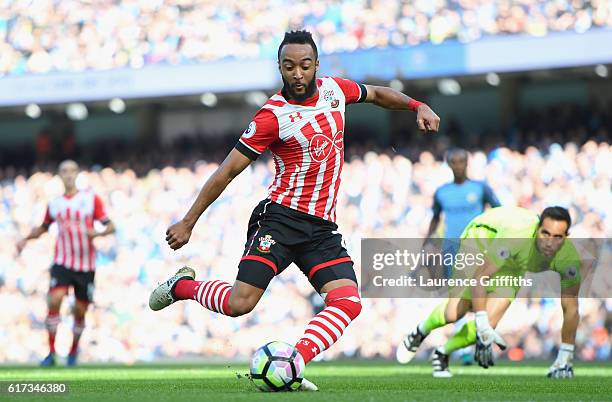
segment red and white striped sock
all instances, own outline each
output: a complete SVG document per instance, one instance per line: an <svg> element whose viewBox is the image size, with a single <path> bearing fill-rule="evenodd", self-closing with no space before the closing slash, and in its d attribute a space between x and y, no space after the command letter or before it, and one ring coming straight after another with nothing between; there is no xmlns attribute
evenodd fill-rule
<svg viewBox="0 0 612 402"><path fill-rule="evenodd" d="M326 308L314 317L309 323L302 338L297 342L296 347L307 364L310 361L318 354L327 349L339 339L348 325L358 316L362 308L357 288L350 286L344 286L330 291L325 298Z"/></svg>
<svg viewBox="0 0 612 402"><path fill-rule="evenodd" d="M48 335L49 347L50 353L55 353L55 340L56 336L57 328L61 320L60 321L59 311L49 311L45 323L46 329L47 327Z"/></svg>
<svg viewBox="0 0 612 402"><path fill-rule="evenodd" d="M202 306L211 311L225 315L231 315L231 311L229 307L229 297L233 286L226 282L218 280L206 281L197 281L184 279L177 282L173 291L174 297L179 300L193 299L199 302Z"/></svg>
<svg viewBox="0 0 612 402"><path fill-rule="evenodd" d="M84 320L76 320L74 321L73 330L73 340L72 345L70 349L70 354L76 354L78 350L78 346L80 338L84 330L85 326Z"/></svg>

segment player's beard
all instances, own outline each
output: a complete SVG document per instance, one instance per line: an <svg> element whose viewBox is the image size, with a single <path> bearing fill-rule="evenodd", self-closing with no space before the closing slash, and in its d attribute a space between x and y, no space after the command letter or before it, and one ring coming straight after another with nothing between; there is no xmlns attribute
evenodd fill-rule
<svg viewBox="0 0 612 402"><path fill-rule="evenodd" d="M295 93L288 82L282 77L283 82L284 86L283 87L282 92L285 96L288 95L292 99L300 103L304 101L313 96L317 89L316 84L316 76L313 76L312 80L306 86L304 94L299 94Z"/></svg>

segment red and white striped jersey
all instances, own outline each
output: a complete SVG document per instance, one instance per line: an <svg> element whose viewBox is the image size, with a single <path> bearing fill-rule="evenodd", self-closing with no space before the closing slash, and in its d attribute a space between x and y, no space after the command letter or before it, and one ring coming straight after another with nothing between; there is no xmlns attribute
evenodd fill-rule
<svg viewBox="0 0 612 402"><path fill-rule="evenodd" d="M269 148L273 156L276 170L275 178L269 188L268 198L274 202L330 221L335 221L336 198L339 187L344 155L345 106L352 103L363 102L366 97L366 90L364 86L349 80L335 77L325 77L317 80L318 93L301 103L286 99L280 92L272 96L258 112L235 146L242 153L253 160Z"/></svg>
<svg viewBox="0 0 612 402"><path fill-rule="evenodd" d="M74 271L83 272L90 272L95 270L95 249L92 239L87 236L87 229L93 229L94 219L106 224L108 220L103 203L99 196L90 191L80 191L69 197L64 195L53 200L49 203L43 224L49 226L52 222L57 222L58 234L55 248L54 263Z"/></svg>

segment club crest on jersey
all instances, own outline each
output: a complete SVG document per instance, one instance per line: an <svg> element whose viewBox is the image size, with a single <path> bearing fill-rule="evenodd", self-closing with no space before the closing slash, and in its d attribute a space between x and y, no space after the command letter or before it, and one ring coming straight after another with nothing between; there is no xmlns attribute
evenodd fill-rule
<svg viewBox="0 0 612 402"><path fill-rule="evenodd" d="M252 121L244 132L243 134L243 138L250 138L255 134L256 130L256 123L253 121Z"/></svg>
<svg viewBox="0 0 612 402"><path fill-rule="evenodd" d="M329 138L322 133L315 133L311 139L309 145L309 153L313 161L320 163L326 160L329 156L334 148L340 152L343 148L343 131L339 130L334 136L333 140Z"/></svg>
<svg viewBox="0 0 612 402"><path fill-rule="evenodd" d="M276 241L272 239L271 235L268 234L259 238L259 245L256 249L262 253L270 253L270 249L272 245L276 244Z"/></svg>
<svg viewBox="0 0 612 402"><path fill-rule="evenodd" d="M334 99L331 103L331 107L333 108L337 108L339 105L339 101L338 99Z"/></svg>

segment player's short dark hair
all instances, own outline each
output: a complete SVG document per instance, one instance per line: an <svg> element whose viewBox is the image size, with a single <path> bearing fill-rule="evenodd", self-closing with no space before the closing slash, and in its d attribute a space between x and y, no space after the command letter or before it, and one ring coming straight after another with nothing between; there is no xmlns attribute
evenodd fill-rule
<svg viewBox="0 0 612 402"><path fill-rule="evenodd" d="M552 206L544 209L540 216L540 226L546 217L557 221L566 221L568 230L571 225L571 218L569 212L566 208L559 206Z"/></svg>
<svg viewBox="0 0 612 402"><path fill-rule="evenodd" d="M462 156L468 159L468 153L465 149L461 148L451 148L446 152L445 156L445 160L447 163L451 161L455 156Z"/></svg>
<svg viewBox="0 0 612 402"><path fill-rule="evenodd" d="M318 50L311 33L305 30L298 30L285 33L283 40L279 46L278 51L278 59L280 62L280 54L283 47L288 44L308 44L312 47L315 56L315 60L319 59L318 58Z"/></svg>

